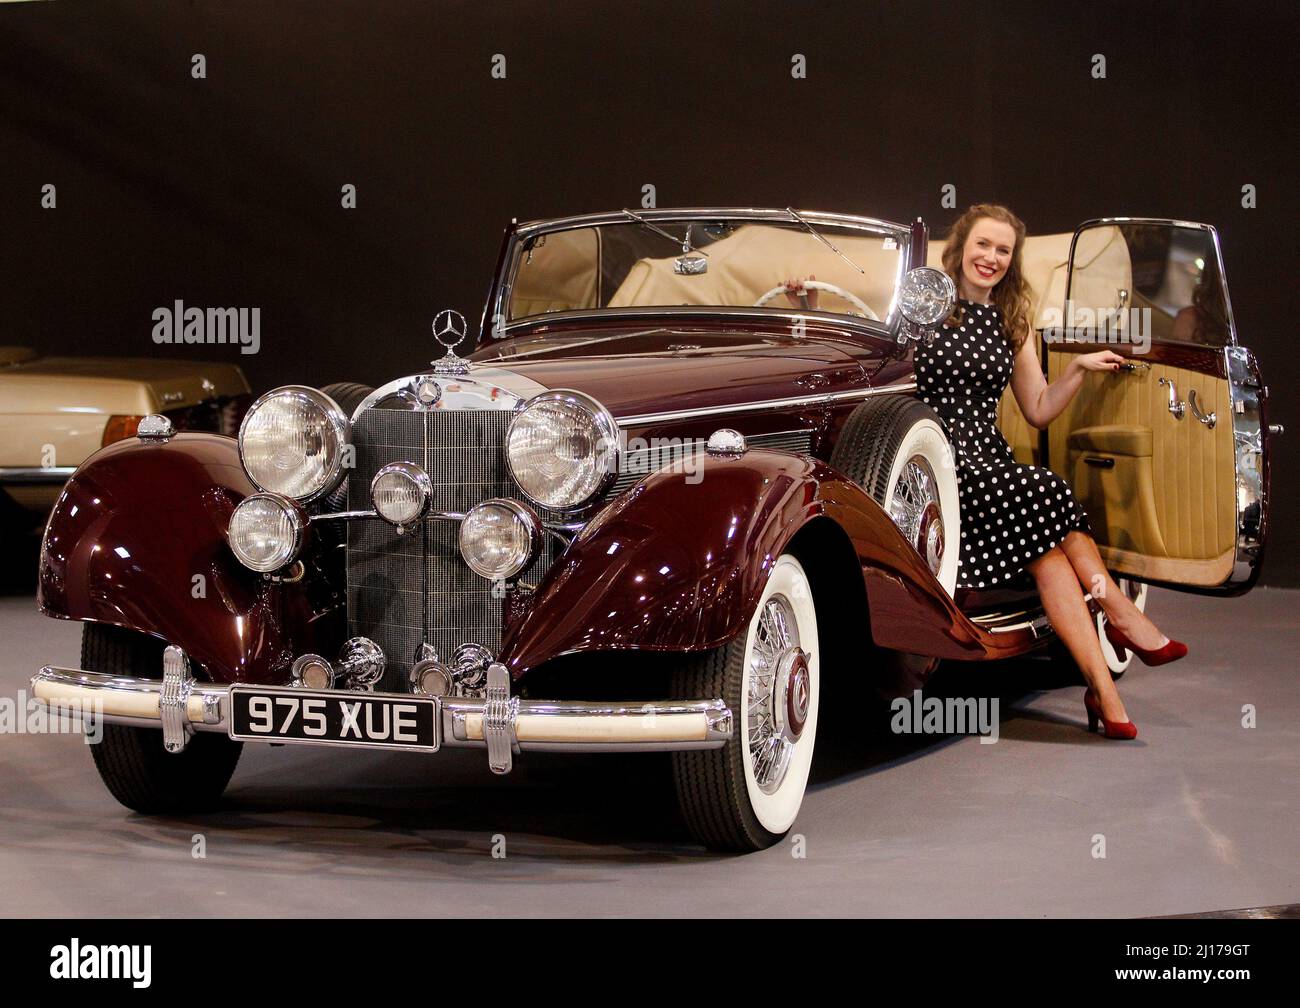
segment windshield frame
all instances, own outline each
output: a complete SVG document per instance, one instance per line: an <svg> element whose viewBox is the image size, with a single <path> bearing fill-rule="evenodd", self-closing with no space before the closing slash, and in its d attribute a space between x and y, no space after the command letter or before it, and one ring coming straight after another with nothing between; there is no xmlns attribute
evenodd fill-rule
<svg viewBox="0 0 1300 1008"><path fill-rule="evenodd" d="M478 347L500 342L512 335L537 326L557 323L679 318L687 321L704 319L749 320L759 323L814 321L847 326L873 338L896 339L901 321L896 294L913 256L913 234L912 227L870 217L795 209L811 226L844 227L895 240L899 251L892 299L883 322L832 311L784 307L711 306L705 305L608 307L548 312L509 320L506 311L524 244L539 235L602 225L635 225L622 210L513 224L507 234L484 313ZM636 213L658 226L723 219L747 222L769 222L802 227L784 208L709 208L637 209Z"/></svg>

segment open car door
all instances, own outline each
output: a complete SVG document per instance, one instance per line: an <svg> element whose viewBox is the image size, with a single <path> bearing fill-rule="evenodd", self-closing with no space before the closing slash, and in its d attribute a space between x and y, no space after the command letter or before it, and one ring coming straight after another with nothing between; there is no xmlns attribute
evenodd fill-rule
<svg viewBox="0 0 1300 1008"><path fill-rule="evenodd" d="M1067 479L1086 510L1103 559L1116 575L1180 590L1228 595L1246 592L1258 577L1267 530L1268 456L1267 394L1252 353L1238 345L1217 233L1208 225L1155 219L1111 218L1086 222L1073 234L1062 325L1045 330L1043 347L1048 380L1057 380L1076 354L1111 348L1131 360L1120 372L1086 372L1082 388L1066 410L1049 427L1040 446L1048 466Z"/></svg>

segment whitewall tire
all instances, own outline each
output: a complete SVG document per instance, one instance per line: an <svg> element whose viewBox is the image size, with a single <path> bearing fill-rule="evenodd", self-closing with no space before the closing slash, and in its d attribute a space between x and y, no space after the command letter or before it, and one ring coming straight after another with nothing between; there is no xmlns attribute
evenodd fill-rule
<svg viewBox="0 0 1300 1008"><path fill-rule="evenodd" d="M1099 607L1094 619L1102 652L1113 678L1118 678L1123 675L1133 661L1134 653L1130 649L1125 649L1125 657L1122 661L1105 633L1107 618L1105 613ZM1139 610L1145 612L1149 585L1118 576L1115 580L1120 590L1125 593Z"/></svg>
<svg viewBox="0 0 1300 1008"><path fill-rule="evenodd" d="M950 596L956 589L960 551L960 502L954 454L937 415L919 399L894 395L871 399L855 409L848 419L831 455L831 466L855 481L873 497L919 554Z"/></svg>
<svg viewBox="0 0 1300 1008"><path fill-rule="evenodd" d="M673 677L673 694L682 697L721 697L733 713L733 737L720 749L673 753L674 779L683 816L693 835L708 847L721 850L758 850L775 844L792 826L802 805L813 757L819 711L821 658L815 605L809 579L797 557L784 553L776 560L744 632L726 646L684 661Z"/></svg>

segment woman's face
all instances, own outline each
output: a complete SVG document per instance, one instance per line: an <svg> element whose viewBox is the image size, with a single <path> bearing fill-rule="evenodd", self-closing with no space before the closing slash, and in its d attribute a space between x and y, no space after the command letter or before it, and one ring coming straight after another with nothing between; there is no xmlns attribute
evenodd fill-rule
<svg viewBox="0 0 1300 1008"><path fill-rule="evenodd" d="M962 262L962 295L971 301L988 301L993 288L1005 275L1010 265L1016 238L1015 230L1009 225L992 218L979 218L971 228L964 247Z"/></svg>

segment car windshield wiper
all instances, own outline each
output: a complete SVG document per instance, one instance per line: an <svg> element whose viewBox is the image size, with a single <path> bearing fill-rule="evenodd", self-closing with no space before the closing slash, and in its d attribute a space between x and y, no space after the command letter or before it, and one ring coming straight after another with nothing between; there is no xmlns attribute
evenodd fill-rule
<svg viewBox="0 0 1300 1008"><path fill-rule="evenodd" d="M707 256L709 254L694 247L690 240L690 227L688 226L684 239L679 239L653 224L640 215L624 207L621 211L631 219L672 242L681 248L683 253L692 252Z"/></svg>
<svg viewBox="0 0 1300 1008"><path fill-rule="evenodd" d="M817 231L799 214L793 208L787 207L787 212L811 234L856 269L860 273L865 275L865 270L840 250L826 238Z"/></svg>

